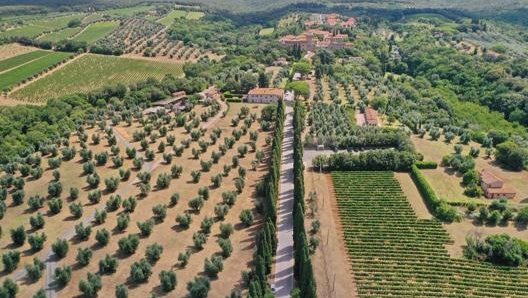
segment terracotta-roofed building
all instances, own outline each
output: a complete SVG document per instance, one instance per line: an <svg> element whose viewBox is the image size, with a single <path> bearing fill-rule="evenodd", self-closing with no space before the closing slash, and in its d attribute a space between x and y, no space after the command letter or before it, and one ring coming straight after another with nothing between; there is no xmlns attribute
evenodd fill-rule
<svg viewBox="0 0 528 298"><path fill-rule="evenodd" d="M357 21L354 17L350 18L346 21L340 24L344 28L355 28L357 25Z"/></svg>
<svg viewBox="0 0 528 298"><path fill-rule="evenodd" d="M365 118L365 125L368 126L378 126L379 124L378 115L377 111L369 107L365 109L365 114L364 112Z"/></svg>
<svg viewBox="0 0 528 298"><path fill-rule="evenodd" d="M484 192L485 196L490 199L500 198L504 197L510 199L515 197L516 193L513 189L504 186L504 181L491 172L487 170L483 170L479 172L481 187Z"/></svg>
<svg viewBox="0 0 528 298"><path fill-rule="evenodd" d="M273 103L278 101L284 97L284 90L277 88L256 88L249 91L246 97L246 101L250 103Z"/></svg>

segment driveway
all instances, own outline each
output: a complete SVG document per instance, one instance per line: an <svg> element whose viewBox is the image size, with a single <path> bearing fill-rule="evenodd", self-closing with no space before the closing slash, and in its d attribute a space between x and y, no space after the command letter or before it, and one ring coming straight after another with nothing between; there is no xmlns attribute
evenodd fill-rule
<svg viewBox="0 0 528 298"><path fill-rule="evenodd" d="M288 298L294 285L293 267L294 263L293 230L293 190L294 186L293 161L293 129L292 122L293 108L287 105L286 110L286 116L284 130L284 136L282 146L281 169L280 191L277 211L278 213L277 219L278 229L278 243L275 261L275 278L274 282L275 294L276 298Z"/></svg>

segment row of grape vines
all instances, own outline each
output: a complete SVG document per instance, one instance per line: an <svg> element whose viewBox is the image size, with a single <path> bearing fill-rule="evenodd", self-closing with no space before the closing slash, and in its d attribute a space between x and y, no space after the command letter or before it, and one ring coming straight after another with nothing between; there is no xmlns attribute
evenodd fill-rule
<svg viewBox="0 0 528 298"><path fill-rule="evenodd" d="M418 219L400 187L392 172L332 172L340 219L343 229L345 245L350 258L360 297L493 297L526 297L528 292L528 270L494 266L462 259L454 259L449 256L445 246L451 242L449 235L439 221Z"/></svg>

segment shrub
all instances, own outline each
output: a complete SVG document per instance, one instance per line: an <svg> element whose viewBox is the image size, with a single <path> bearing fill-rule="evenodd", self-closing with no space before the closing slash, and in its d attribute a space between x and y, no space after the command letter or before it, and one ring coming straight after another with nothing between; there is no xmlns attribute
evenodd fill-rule
<svg viewBox="0 0 528 298"><path fill-rule="evenodd" d="M69 205L70 212L74 218L78 219L82 217L83 213L83 205L80 203L73 203Z"/></svg>
<svg viewBox="0 0 528 298"><path fill-rule="evenodd" d="M439 166L438 165L436 162L432 161L418 161L420 162L416 162L415 164L418 169L435 169Z"/></svg>
<svg viewBox="0 0 528 298"><path fill-rule="evenodd" d="M231 206L235 204L236 200L236 196L237 196L235 192L231 191L226 191L228 192L223 192L222 195L223 203L228 205Z"/></svg>
<svg viewBox="0 0 528 298"><path fill-rule="evenodd" d="M160 258L162 253L163 253L163 247L160 245L156 243L155 243L148 246L147 246L145 254L145 258L150 262L152 263L156 263Z"/></svg>
<svg viewBox="0 0 528 298"><path fill-rule="evenodd" d="M70 194L69 196L70 200L74 200L78 199L79 195L79 189L75 187L71 187L69 192Z"/></svg>
<svg viewBox="0 0 528 298"><path fill-rule="evenodd" d="M224 238L220 239L219 238L218 243L219 245L222 250L222 255L224 258L228 258L231 254L233 249L232 246L231 241L228 239L222 239Z"/></svg>
<svg viewBox="0 0 528 298"><path fill-rule="evenodd" d="M107 212L104 210L101 211L97 210L95 212L94 218L94 222L99 225L104 223L106 220L107 216Z"/></svg>
<svg viewBox="0 0 528 298"><path fill-rule="evenodd" d="M171 177L174 179L176 179L180 177L183 171L183 168L181 166L173 165L171 168Z"/></svg>
<svg viewBox="0 0 528 298"><path fill-rule="evenodd" d="M223 266L222 257L218 256L216 256L211 258L210 262L208 258L205 259L204 264L204 271L206 275L210 278L216 278L218 277L218 273L222 271L223 270Z"/></svg>
<svg viewBox="0 0 528 298"><path fill-rule="evenodd" d="M176 217L176 221L179 225L181 227L186 229L189 228L189 227L192 222L192 217L188 214L182 214L184 215L179 215Z"/></svg>
<svg viewBox="0 0 528 298"><path fill-rule="evenodd" d="M118 188L120 179L116 177L110 177L112 178L105 179L105 182L106 190L111 193L115 192L117 189Z"/></svg>
<svg viewBox="0 0 528 298"><path fill-rule="evenodd" d="M30 224L33 229L38 229L36 230L43 228L45 224L45 220L41 213L39 212L35 217L31 216L29 220L30 222Z"/></svg>
<svg viewBox="0 0 528 298"><path fill-rule="evenodd" d="M219 204L221 205L216 205L214 209L215 214L219 220L223 220L229 211L229 205L225 204Z"/></svg>
<svg viewBox="0 0 528 298"><path fill-rule="evenodd" d="M201 177L201 173L198 171L193 170L191 173L192 181L193 183L197 183L199 182Z"/></svg>
<svg viewBox="0 0 528 298"><path fill-rule="evenodd" d="M233 225L229 223L227 224L221 224L220 227L220 237L221 237L225 239L229 238L233 233L234 231Z"/></svg>
<svg viewBox="0 0 528 298"><path fill-rule="evenodd" d="M101 191L100 190L96 190L91 192L88 194L88 199L92 204L96 204L100 202L102 195Z"/></svg>
<svg viewBox="0 0 528 298"><path fill-rule="evenodd" d="M91 226L87 226L85 227L83 223L81 223L75 226L76 237L80 240L83 241L89 240L88 239L91 234Z"/></svg>
<svg viewBox="0 0 528 298"><path fill-rule="evenodd" d="M163 291L168 292L174 290L177 284L177 280L175 272L171 271L164 271L164 270L160 272L159 276L161 284Z"/></svg>
<svg viewBox="0 0 528 298"><path fill-rule="evenodd" d="M131 234L127 236L122 238L118 241L119 250L123 253L127 255L131 255L135 253L139 244L139 238L138 236L134 234L134 235Z"/></svg>
<svg viewBox="0 0 528 298"><path fill-rule="evenodd" d="M42 271L44 270L45 266L44 262L37 258L33 258L33 264L29 264L25 266L26 272L28 277L31 281L35 281L39 280L42 276Z"/></svg>
<svg viewBox="0 0 528 298"><path fill-rule="evenodd" d="M239 194L242 193L243 190L245 186L245 182L243 178L239 177L236 177L238 178L235 178L234 183L236 189Z"/></svg>
<svg viewBox="0 0 528 298"><path fill-rule="evenodd" d="M95 298L97 297L97 293L101 290L102 286L101 278L95 274L89 273L87 275L87 280L81 280L79 283L79 290L83 293L83 297L86 298Z"/></svg>
<svg viewBox="0 0 528 298"><path fill-rule="evenodd" d="M516 217L515 216L515 221L519 224L524 226L528 225L528 207L524 207L520 209Z"/></svg>
<svg viewBox="0 0 528 298"><path fill-rule="evenodd" d="M122 203L122 207L123 207L125 212L128 213L133 213L137 205L137 202L135 198L131 196L129 198L124 200Z"/></svg>
<svg viewBox="0 0 528 298"><path fill-rule="evenodd" d="M103 228L103 229L97 231L96 234L95 238L99 245L104 246L105 246L109 243L110 233L109 231Z"/></svg>
<svg viewBox="0 0 528 298"><path fill-rule="evenodd" d="M152 274L152 268L150 264L144 259L142 259L138 262L134 262L131 266L130 277L131 278L133 282L138 283L146 282Z"/></svg>
<svg viewBox="0 0 528 298"><path fill-rule="evenodd" d="M61 210L63 205L62 200L59 198L53 198L48 202L48 206L50 211L52 214L56 214L60 213Z"/></svg>
<svg viewBox="0 0 528 298"><path fill-rule="evenodd" d="M119 231L123 231L126 230L129 224L130 218L128 214L122 214L118 216L117 221L117 228Z"/></svg>
<svg viewBox="0 0 528 298"><path fill-rule="evenodd" d="M42 233L40 235L35 233L28 236L28 242L30 246L32 251L35 252L42 250L45 242L47 239L47 238L46 234Z"/></svg>
<svg viewBox="0 0 528 298"><path fill-rule="evenodd" d="M14 229L11 229L10 233L11 239L14 245L17 246L21 246L25 243L26 239L26 234L25 230L23 226L20 226Z"/></svg>
<svg viewBox="0 0 528 298"><path fill-rule="evenodd" d="M12 197L14 205L17 206L23 204L24 200L25 194L24 190L19 189L12 193Z"/></svg>
<svg viewBox="0 0 528 298"><path fill-rule="evenodd" d="M171 180L171 176L165 173L161 173L158 177L156 183L157 190L158 189L165 189L169 187L170 185Z"/></svg>
<svg viewBox="0 0 528 298"><path fill-rule="evenodd" d="M154 215L154 219L159 222L163 222L166 216L167 211L167 207L166 205L156 204L152 209L152 211Z"/></svg>
<svg viewBox="0 0 528 298"><path fill-rule="evenodd" d="M111 257L108 253L104 258L99 261L99 274L103 275L106 274L112 274L116 272L118 266L118 262L117 258Z"/></svg>
<svg viewBox="0 0 528 298"><path fill-rule="evenodd" d="M140 230L140 232L141 236L146 237L150 236L152 232L154 225L154 221L151 219L149 219L142 223L141 222L137 222L137 225Z"/></svg>
<svg viewBox="0 0 528 298"><path fill-rule="evenodd" d="M18 265L20 261L20 253L17 251L8 251L2 255L2 259L4 266L4 270L6 273L10 273L14 271Z"/></svg>
<svg viewBox="0 0 528 298"><path fill-rule="evenodd" d="M245 209L241 211L239 218L242 223L247 227L251 226L253 224L253 220L254 220L252 212L248 209Z"/></svg>
<svg viewBox="0 0 528 298"><path fill-rule="evenodd" d="M207 235L203 233L199 232L193 234L193 239L194 245L197 249L202 250L207 240Z"/></svg>
<svg viewBox="0 0 528 298"><path fill-rule="evenodd" d="M199 213L204 204L204 201L201 196L200 196L193 199L191 199L188 203L190 209L191 207L191 210L197 213Z"/></svg>
<svg viewBox="0 0 528 298"><path fill-rule="evenodd" d="M63 267L58 267L55 269L54 276L55 280L60 288L64 287L65 286L69 283L71 279L71 275L72 271L71 266L65 266Z"/></svg>
<svg viewBox="0 0 528 298"><path fill-rule="evenodd" d="M77 261L79 265L83 267L88 265L90 262L92 258L93 254L92 250L88 248L79 248L78 251L78 253L76 257L76 261Z"/></svg>
<svg viewBox="0 0 528 298"><path fill-rule="evenodd" d="M67 254L69 249L69 245L67 240L63 239L57 239L52 245L52 250L56 256L60 259L64 258Z"/></svg>
<svg viewBox="0 0 528 298"><path fill-rule="evenodd" d="M208 279L204 277L195 277L194 281L189 281L187 284L187 289L191 298L206 298L210 289L210 283Z"/></svg>
<svg viewBox="0 0 528 298"><path fill-rule="evenodd" d="M44 203L44 198L39 196L40 195L34 195L36 196L31 196L28 201L28 204L31 210L35 211L43 207Z"/></svg>
<svg viewBox="0 0 528 298"><path fill-rule="evenodd" d="M115 291L115 297L118 298L128 298L128 291L125 285L121 284L122 285L117 285Z"/></svg>
<svg viewBox="0 0 528 298"><path fill-rule="evenodd" d="M183 253L179 253L178 257L178 261L180 261L180 266L184 268L187 264L191 254L190 250L187 250Z"/></svg>
<svg viewBox="0 0 528 298"><path fill-rule="evenodd" d="M178 202L180 198L180 195L177 193L175 193L171 195L170 200L170 206L175 206Z"/></svg>

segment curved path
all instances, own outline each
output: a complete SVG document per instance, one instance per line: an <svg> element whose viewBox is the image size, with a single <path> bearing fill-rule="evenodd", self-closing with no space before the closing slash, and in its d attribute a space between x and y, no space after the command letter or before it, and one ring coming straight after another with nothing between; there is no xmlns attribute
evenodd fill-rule
<svg viewBox="0 0 528 298"><path fill-rule="evenodd" d="M286 116L284 128L284 136L282 144L281 171L280 189L278 206L277 210L278 214L277 218L278 230L278 243L275 261L275 278L274 282L275 296L278 298L288 298L294 286L294 277L293 273L294 261L293 232L293 190L294 186L293 161L293 127L292 120L293 108L287 104L286 109Z"/></svg>

